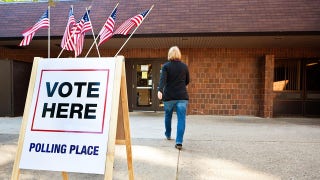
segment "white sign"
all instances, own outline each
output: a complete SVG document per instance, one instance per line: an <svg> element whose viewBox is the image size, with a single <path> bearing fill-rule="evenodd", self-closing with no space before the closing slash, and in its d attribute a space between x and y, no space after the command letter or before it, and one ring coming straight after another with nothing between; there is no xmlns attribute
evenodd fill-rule
<svg viewBox="0 0 320 180"><path fill-rule="evenodd" d="M87 173L104 174L106 158L110 116L115 69L115 63L114 58L69 58L62 58L58 59L43 59L39 60L35 84L23 146L20 164L20 169L30 169Z"/></svg>

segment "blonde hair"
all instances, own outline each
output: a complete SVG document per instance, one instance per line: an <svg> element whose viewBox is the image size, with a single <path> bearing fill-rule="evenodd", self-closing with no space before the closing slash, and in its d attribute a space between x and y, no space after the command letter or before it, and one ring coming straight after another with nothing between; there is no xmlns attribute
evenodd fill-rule
<svg viewBox="0 0 320 180"><path fill-rule="evenodd" d="M180 50L177 46L173 46L169 49L168 54L168 60L181 60L181 54Z"/></svg>

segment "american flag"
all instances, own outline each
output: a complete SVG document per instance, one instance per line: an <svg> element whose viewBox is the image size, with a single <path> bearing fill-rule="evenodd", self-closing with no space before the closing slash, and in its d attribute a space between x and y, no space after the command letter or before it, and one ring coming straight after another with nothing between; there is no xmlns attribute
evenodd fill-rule
<svg viewBox="0 0 320 180"><path fill-rule="evenodd" d="M24 37L24 38L19 45L20 46L25 46L29 45L36 31L42 28L49 28L50 24L48 14L48 8L45 12L36 23L35 25L30 28L29 28L22 32L22 34Z"/></svg>
<svg viewBox="0 0 320 180"><path fill-rule="evenodd" d="M132 28L136 26L136 27L139 26L142 21L148 12L150 10L146 10L142 12L142 13L135 16L131 18L130 18L127 20L119 27L118 28L114 33L115 34L120 34L127 35Z"/></svg>
<svg viewBox="0 0 320 180"><path fill-rule="evenodd" d="M77 23L75 31L76 40L75 49L75 57L79 56L81 53L83 49L83 46L85 34L86 32L92 30L92 25L89 16L90 10L89 10L82 16L81 20Z"/></svg>
<svg viewBox="0 0 320 180"><path fill-rule="evenodd" d="M100 38L100 40L98 46L99 46L110 38L112 37L115 23L116 16L117 12L117 8L114 9L114 10L108 18L104 25L99 34Z"/></svg>
<svg viewBox="0 0 320 180"><path fill-rule="evenodd" d="M73 51L74 49L74 44L75 46L73 35L72 37L73 31L74 29L76 24L73 11L73 7L71 7L69 11L69 17L65 31L61 42L61 48L65 49L69 51Z"/></svg>

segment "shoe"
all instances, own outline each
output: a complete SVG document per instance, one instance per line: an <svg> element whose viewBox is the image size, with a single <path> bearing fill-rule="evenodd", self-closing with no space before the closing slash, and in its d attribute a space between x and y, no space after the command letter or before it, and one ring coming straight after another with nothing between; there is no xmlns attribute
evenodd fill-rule
<svg viewBox="0 0 320 180"><path fill-rule="evenodd" d="M176 149L181 150L182 148L182 144L176 144L175 147Z"/></svg>
<svg viewBox="0 0 320 180"><path fill-rule="evenodd" d="M167 136L165 133L165 136L167 140L171 140L171 136Z"/></svg>

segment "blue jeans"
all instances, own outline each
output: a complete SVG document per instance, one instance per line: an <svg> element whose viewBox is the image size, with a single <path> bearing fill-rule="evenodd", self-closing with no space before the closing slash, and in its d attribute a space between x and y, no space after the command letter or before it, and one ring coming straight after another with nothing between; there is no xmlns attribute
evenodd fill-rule
<svg viewBox="0 0 320 180"><path fill-rule="evenodd" d="M185 130L186 114L187 107L188 103L188 100L173 100L169 101L164 101L165 119L165 136L167 137L171 137L171 132L172 116L174 108L176 108L177 118L177 125L176 140L176 144L182 144L183 142L183 138Z"/></svg>

